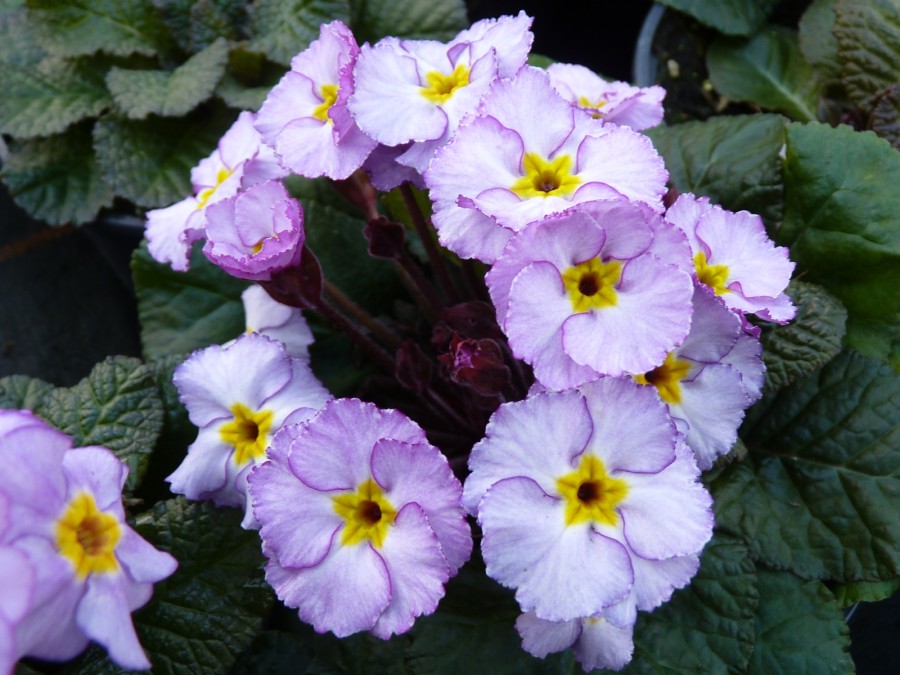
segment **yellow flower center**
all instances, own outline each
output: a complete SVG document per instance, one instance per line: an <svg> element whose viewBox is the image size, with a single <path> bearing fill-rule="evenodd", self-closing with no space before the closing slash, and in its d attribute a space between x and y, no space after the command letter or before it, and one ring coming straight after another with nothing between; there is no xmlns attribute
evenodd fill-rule
<svg viewBox="0 0 900 675"><path fill-rule="evenodd" d="M433 103L444 103L451 97L456 90L468 85L470 72L467 66L460 64L448 76L438 71L433 71L426 73L425 78L429 86L421 87L421 95Z"/></svg>
<svg viewBox="0 0 900 675"><path fill-rule="evenodd" d="M612 526L618 524L618 515L614 509L627 496L628 486L625 480L609 477L602 461L594 455L584 454L578 469L557 479L557 489L566 502L565 511L565 522L567 526L588 522L596 522Z"/></svg>
<svg viewBox="0 0 900 675"><path fill-rule="evenodd" d="M109 573L118 571L119 567L115 554L115 549L121 536L121 528L115 515L99 511L92 495L86 492L80 492L70 501L61 517L56 521L56 545L61 555L69 560L75 569L76 576L79 580L83 580L93 573Z"/></svg>
<svg viewBox="0 0 900 675"><path fill-rule="evenodd" d="M377 549L382 546L390 527L394 522L397 512L385 496L380 487L373 479L369 478L359 486L355 492L346 493L332 498L335 512L343 518L345 523L341 537L341 544L349 547L369 540Z"/></svg>
<svg viewBox="0 0 900 675"><path fill-rule="evenodd" d="M716 295L723 295L732 291L726 287L729 273L729 269L727 265L709 265L705 253L701 251L694 255L694 262L699 281L713 289Z"/></svg>
<svg viewBox="0 0 900 675"><path fill-rule="evenodd" d="M591 113L593 118L598 119L602 117L602 113L599 111L609 102L605 99L600 99L593 102L586 96L580 96L578 100L578 106Z"/></svg>
<svg viewBox="0 0 900 675"><path fill-rule="evenodd" d="M662 365L644 374L634 376L634 380L642 385L652 385L656 387L662 400L667 403L678 404L681 400L681 389L680 382L689 372L691 364L674 356L674 352L670 352Z"/></svg>
<svg viewBox="0 0 900 675"><path fill-rule="evenodd" d="M251 461L264 457L268 442L268 434L273 424L274 412L267 409L255 412L239 402L230 407L235 419L222 425L220 429L220 436L222 441L235 447L233 461L239 466Z"/></svg>
<svg viewBox="0 0 900 675"><path fill-rule="evenodd" d="M523 160L523 176L516 180L510 189L521 198L545 197L552 196L566 197L574 193L581 182L577 175L571 173L572 160L571 156L563 154L552 160L546 160L536 153L525 153Z"/></svg>
<svg viewBox="0 0 900 675"><path fill-rule="evenodd" d="M329 110L333 106L337 99L339 90L339 86L334 84L323 84L320 89L320 96L324 101L314 109L312 113L313 117L323 122L328 122L332 121L328 115Z"/></svg>
<svg viewBox="0 0 900 675"><path fill-rule="evenodd" d="M621 278L622 264L618 261L611 261L605 264L599 257L572 266L562 273L562 278L565 288L568 292L575 312L579 313L616 305L617 297L615 286Z"/></svg>
<svg viewBox="0 0 900 675"><path fill-rule="evenodd" d="M214 186L206 188L200 191L197 196L198 201L197 210L204 208L221 184L230 177L233 172L233 170L223 166L219 168L216 177L216 183Z"/></svg>

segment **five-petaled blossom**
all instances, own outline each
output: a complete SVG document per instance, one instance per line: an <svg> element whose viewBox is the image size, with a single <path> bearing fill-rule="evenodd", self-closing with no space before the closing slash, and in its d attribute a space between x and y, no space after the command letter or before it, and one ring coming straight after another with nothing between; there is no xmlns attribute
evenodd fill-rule
<svg viewBox="0 0 900 675"><path fill-rule="evenodd" d="M217 505L244 507L243 527L253 529L256 525L247 495L247 476L252 468L265 459L268 446L281 425L306 420L325 404L331 396L316 378L305 360L288 356L282 343L251 332L222 347L216 345L195 352L175 370L173 381L193 423L200 430L182 463L167 479L173 492L198 500L212 498Z"/></svg>
<svg viewBox="0 0 900 675"><path fill-rule="evenodd" d="M17 658L28 656L55 661L68 660L83 650L92 639L105 647L113 661L127 669L142 670L150 667L133 627L130 614L151 599L153 584L173 574L177 565L175 559L146 542L126 523L121 492L129 469L105 447L72 448L72 439L26 411L1 411L0 416L0 500L7 511L0 534L0 550L7 561L21 568L23 554L35 580L29 598L7 599L27 589L28 576L23 576L23 588L18 590L19 578L8 576L16 569L4 567L4 579L0 583L0 606L11 606L18 619L8 635L13 643L0 646L0 656ZM19 553L10 555L9 547Z"/></svg>
<svg viewBox="0 0 900 675"><path fill-rule="evenodd" d="M381 409L356 399L339 399L329 402L320 413L303 424L286 427L275 437L268 461L255 469L249 479L253 506L267 558L266 577L281 599L319 632L331 631L340 637L367 630L384 639L409 630L417 616L433 613L444 592L444 584L469 557L473 541L460 503L461 487L440 450L429 444L421 428L398 411Z"/></svg>

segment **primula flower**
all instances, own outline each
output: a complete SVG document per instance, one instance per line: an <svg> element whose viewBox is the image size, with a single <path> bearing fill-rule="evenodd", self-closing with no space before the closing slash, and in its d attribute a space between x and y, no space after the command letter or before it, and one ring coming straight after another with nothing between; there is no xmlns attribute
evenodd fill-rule
<svg viewBox="0 0 900 675"><path fill-rule="evenodd" d="M663 107L662 102L666 91L661 87L656 85L644 88L635 87L625 82L608 82L584 66L573 64L554 63L546 68L551 83L563 98L604 122L630 127L636 131L647 129L657 125L663 120Z"/></svg>
<svg viewBox="0 0 900 675"><path fill-rule="evenodd" d="M313 334L300 310L277 302L259 285L253 284L242 293L241 297L245 315L246 333L257 333L281 342L289 356L309 361L309 347L314 341Z"/></svg>
<svg viewBox="0 0 900 675"><path fill-rule="evenodd" d="M665 219L685 232L691 247L697 281L720 298L731 310L744 314L755 314L763 319L779 323L786 323L794 317L796 310L788 296L783 292L789 281L795 265L789 260L787 248L775 246L767 234L761 218L746 211L732 212L710 203L708 198L686 193L681 195L666 212Z"/></svg>
<svg viewBox="0 0 900 675"><path fill-rule="evenodd" d="M374 46L363 45L355 70L356 88L349 102L350 109L359 126L369 135L388 147L412 142L410 148L396 160L421 172L427 167L436 149L446 142L464 116L475 110L477 103L496 79L511 76L525 64L533 37L529 29L532 19L520 11L519 16L480 21L445 44L427 40L401 40L393 37L383 39Z"/></svg>
<svg viewBox="0 0 900 675"><path fill-rule="evenodd" d="M166 208L148 211L146 234L149 252L157 262L170 264L175 271L188 270L191 244L205 237L206 219L206 208L220 200L233 196L243 189L260 182L284 177L287 173L268 146L262 144L260 136L253 126L254 114L246 111L241 113L235 123L220 139L216 150L191 170L194 195Z"/></svg>
<svg viewBox="0 0 900 675"><path fill-rule="evenodd" d="M308 177L328 176L333 179L345 179L360 167L377 143L360 131L347 109L347 102L354 89L353 69L360 50L350 29L339 20L321 26L318 39L291 60L291 69L269 93L258 114L255 124L264 141L272 147L288 168L300 175Z"/></svg>
<svg viewBox="0 0 900 675"><path fill-rule="evenodd" d="M234 196L217 202L207 207L206 243L202 250L209 260L233 276L254 281L269 281L272 274L298 264L305 239L302 208L297 200L291 197L279 181L266 181L252 186Z"/></svg>
<svg viewBox="0 0 900 675"><path fill-rule="evenodd" d="M211 498L217 505L244 507L245 515L242 526L249 529L256 526L247 495L247 476L251 469L265 459L266 449L277 431L283 424L303 421L316 412L330 397L304 360L289 357L281 343L257 334L245 334L225 347L215 346L196 351L174 371L173 381L193 423L200 429L183 462L167 479L173 492L198 500Z"/></svg>
<svg viewBox="0 0 900 675"><path fill-rule="evenodd" d="M13 672L13 667L20 655L16 648L16 626L26 615L30 608L34 592L35 574L26 555L14 547L0 543L0 566L6 579L13 579L16 583L0 583L0 673L5 675ZM0 491L0 542L5 542L4 533L8 524L7 517L8 507L5 495Z"/></svg>
<svg viewBox="0 0 900 675"><path fill-rule="evenodd" d="M699 553L712 534L711 497L698 481L699 471L689 449L681 441L665 408L653 392L627 379L605 378L577 390L538 393L518 402L504 404L491 416L484 439L474 446L469 462L472 472L464 485L463 506L477 516L483 532L482 551L488 575L514 590L521 609L548 621L566 621L593 616L632 596L637 608L655 606L687 581L683 562ZM639 570L648 561L676 568L659 575L642 575Z"/></svg>
<svg viewBox="0 0 900 675"><path fill-rule="evenodd" d="M694 308L691 329L681 346L669 353L661 365L634 378L640 384L653 385L670 412L696 458L700 469L709 469L717 456L727 453L737 439L737 429L747 408L760 397L764 368L760 357L762 348L759 341L743 333L741 319L725 307L718 298L698 288L693 297Z"/></svg>
<svg viewBox="0 0 900 675"><path fill-rule="evenodd" d="M675 265L665 263L654 254L655 228L652 221L661 219L650 208L624 200L593 202L529 226L511 240L485 278L501 324L514 354L534 367L535 376L546 388L561 389L580 385L606 375L644 372L663 362L666 355L686 337L690 324L692 284L690 277ZM673 253L667 243L665 253Z"/></svg>
<svg viewBox="0 0 900 675"><path fill-rule="evenodd" d="M284 428L275 438L268 460L250 475L250 491L267 558L266 577L284 603L298 609L300 618L320 632L331 631L340 638L365 629L384 639L409 630L417 616L433 612L444 592L443 585L470 556L472 541L460 502L461 487L444 456L428 442L420 427L400 413L354 399L331 400L320 413L303 424Z"/></svg>
<svg viewBox="0 0 900 675"><path fill-rule="evenodd" d="M104 645L113 661L125 669L143 670L150 667L133 628L130 613L148 602L152 594L152 584L173 574L177 564L173 557L154 548L126 525L121 492L129 469L107 449L98 447L72 448L72 439L24 411L1 411L0 416L0 494L5 495L8 510L7 527L0 537L0 545L13 548L26 556L34 573L35 582L27 613L15 626L13 654L57 661L73 658L92 640ZM6 575L2 595L7 595L9 583L18 584L18 579Z"/></svg>
<svg viewBox="0 0 900 675"><path fill-rule="evenodd" d="M433 219L442 243L462 257L474 257L491 264L513 234L529 224L565 210L578 203L622 196L644 203L660 213L667 175L664 164L648 138L628 128L604 124L584 111L573 107L554 90L545 71L525 66L514 79L497 82L479 106L478 114L463 123L450 143L439 150L424 176L434 204Z"/></svg>

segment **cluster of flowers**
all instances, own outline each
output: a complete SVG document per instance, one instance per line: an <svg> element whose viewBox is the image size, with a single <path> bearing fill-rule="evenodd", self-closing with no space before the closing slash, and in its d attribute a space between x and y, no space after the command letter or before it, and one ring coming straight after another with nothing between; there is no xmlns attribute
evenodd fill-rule
<svg viewBox="0 0 900 675"><path fill-rule="evenodd" d="M28 411L0 410L0 569L4 570L0 587L0 673L11 673L17 660L25 656L58 661L74 658L92 640L104 646L113 660L124 668L142 670L150 667L131 623L131 612L145 605L152 595L153 584L173 574L178 563L168 554L157 550L126 525L121 492L129 469L110 451L101 447L72 448L73 440Z"/></svg>
<svg viewBox="0 0 900 675"><path fill-rule="evenodd" d="M249 332L229 345L198 351L176 371L175 383L199 433L183 465L169 478L174 492L246 508L245 527L259 527L270 582L281 599L318 630L342 636L366 629L383 638L408 630L416 617L434 611L447 581L469 557L472 541L465 513L477 519L487 574L514 591L523 613L517 623L525 649L539 657L571 647L585 668L620 668L630 660L636 611L654 609L691 580L713 528L711 498L697 478L732 447L745 409L761 395L763 372L757 330L747 316L784 323L795 311L784 291L793 269L786 250L771 243L758 215L734 213L689 194L667 196L665 163L640 130L661 122L663 91L606 82L581 66L556 64L543 70L525 64L532 41L529 16L477 22L448 43L389 38L359 47L349 29L338 21L322 26L319 38L297 57L257 114L243 113L210 157L193 170L194 196L147 215L150 253L178 270L187 269L191 243L205 238L205 256L233 275L265 284L303 263L303 210L278 181L289 173L340 180L363 174L381 191L409 183L429 191L438 241L459 256L492 266L484 279L509 351L533 368L535 381L525 399L500 404L469 456L464 488L419 426L402 414L353 399L332 400L308 368L305 338L298 354L260 326L302 325L299 312L276 304L257 286L248 302ZM477 371L481 345L454 339L442 363Z"/></svg>

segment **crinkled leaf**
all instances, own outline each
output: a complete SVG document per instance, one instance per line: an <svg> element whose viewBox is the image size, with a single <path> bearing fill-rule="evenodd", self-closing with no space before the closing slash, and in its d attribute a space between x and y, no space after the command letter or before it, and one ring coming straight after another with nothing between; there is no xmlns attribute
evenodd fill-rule
<svg viewBox="0 0 900 675"><path fill-rule="evenodd" d="M634 659L625 673L743 672L754 646L754 617L762 598L757 591L755 567L743 544L729 536L717 534L704 550L699 571L688 587L675 592L671 600L651 613L640 613L634 632L635 648Z"/></svg>
<svg viewBox="0 0 900 675"><path fill-rule="evenodd" d="M307 668L313 656L308 641L295 634L272 631L267 631L259 635L250 647L242 653L229 671L227 675L258 675L262 673L269 675L295 675L309 672Z"/></svg>
<svg viewBox="0 0 900 675"><path fill-rule="evenodd" d="M112 204L114 193L103 179L92 148L90 126L85 123L73 127L61 134L45 138L12 143L0 175L16 202L35 218L55 225L70 223L79 224L92 221L100 209Z"/></svg>
<svg viewBox="0 0 900 675"><path fill-rule="evenodd" d="M224 39L219 39L207 48L193 56L173 71L149 70L132 70L113 67L105 80L118 107L131 119L142 119L151 114L173 117L184 115L211 96L224 72L228 57L228 45Z"/></svg>
<svg viewBox="0 0 900 675"><path fill-rule="evenodd" d="M359 43L366 41L374 42L388 35L411 39L428 39L447 42L468 25L466 6L462 0L446 0L438 4L430 0L350 0L351 27Z"/></svg>
<svg viewBox="0 0 900 675"><path fill-rule="evenodd" d="M49 392L38 413L62 431L73 437L75 447L98 445L112 450L131 470L125 488L132 492L141 481L163 424L163 410L152 371L137 359L119 356L108 358L94 367L88 376L73 387L55 389Z"/></svg>
<svg viewBox="0 0 900 675"><path fill-rule="evenodd" d="M744 538L754 556L771 567L791 570L802 577L848 581L882 579L900 575L900 380L886 364L846 351L817 371L776 392L766 394L748 416L741 434L751 453L745 461L727 466L712 483L718 526Z"/></svg>
<svg viewBox="0 0 900 675"><path fill-rule="evenodd" d="M764 348L762 357L766 367L766 389L776 390L811 372L824 365L840 352L848 313L839 301L820 286L795 280L791 282L786 291L797 308L797 316L791 323L781 326L775 326L764 332L762 337Z"/></svg>
<svg viewBox="0 0 900 675"><path fill-rule="evenodd" d="M843 66L842 80L849 95L858 105L867 109L871 106L873 97L879 92L894 83L900 81L900 2L896 0L837 0L835 8L836 16L834 30L839 46L839 56Z"/></svg>
<svg viewBox="0 0 900 675"><path fill-rule="evenodd" d="M889 598L900 589L900 576L884 581L852 582L847 584L837 584L832 590L839 606L846 608L857 602L877 602Z"/></svg>
<svg viewBox="0 0 900 675"><path fill-rule="evenodd" d="M844 125L834 128L827 125L814 123L806 125L792 124L788 126L784 174L785 223L777 235L779 242L790 247L792 257L805 272L805 279L822 285L839 298L848 310L848 344L884 359L890 343L900 338L900 239L897 235L897 215L900 211L900 154L885 141L869 132L857 132ZM877 349L878 339L883 335L883 349ZM868 342L869 335L875 335L875 342Z"/></svg>
<svg viewBox="0 0 900 675"><path fill-rule="evenodd" d="M96 117L113 103L105 87L103 73L85 62L68 62L56 60L46 60L38 67L0 67L0 90L4 91L0 99L0 131L21 138L52 135L63 131L73 124L89 117Z"/></svg>
<svg viewBox="0 0 900 675"><path fill-rule="evenodd" d="M0 63L7 64L23 68L36 66L45 57L45 53L36 42L30 22L24 9L13 10L4 12L0 9Z"/></svg>
<svg viewBox="0 0 900 675"><path fill-rule="evenodd" d="M234 113L202 107L185 118L172 119L152 117L146 120L133 120L106 118L99 121L94 129L94 141L98 158L104 170L104 176L118 193L143 207L152 208L166 206L181 200L192 193L189 171L214 149L218 140L234 121Z"/></svg>
<svg viewBox="0 0 900 675"><path fill-rule="evenodd" d="M270 59L288 67L294 55L306 48L314 40L318 38L320 25L339 18L345 23L349 23L350 9L348 0L255 0L249 9L251 14L250 31L252 38L247 48L264 53Z"/></svg>
<svg viewBox="0 0 900 675"><path fill-rule="evenodd" d="M688 122L669 127L660 126L646 132L666 161L672 183L679 191L708 196L715 202L733 211L746 210L761 215L771 229L781 222L783 210L782 188L782 163L779 154L784 144L785 119L779 115L755 115L751 116L722 116L703 121Z"/></svg>
<svg viewBox="0 0 900 675"><path fill-rule="evenodd" d="M247 87L234 77L226 73L217 86L215 93L227 106L240 110L258 111L262 105L272 88L271 86L253 87Z"/></svg>
<svg viewBox="0 0 900 675"><path fill-rule="evenodd" d="M889 142L895 149L900 150L900 83L895 83L878 95L868 121L868 128Z"/></svg>
<svg viewBox="0 0 900 675"><path fill-rule="evenodd" d="M820 84L826 85L841 81L841 64L838 54L838 42L833 30L836 18L834 8L837 0L814 0L804 12L799 21L799 45L804 57L812 67Z"/></svg>
<svg viewBox="0 0 900 675"><path fill-rule="evenodd" d="M242 39L244 28L248 18L246 12L247 4L246 0L197 0L190 9L190 27L192 43L196 49L201 49L213 44L218 38L225 38L236 41Z"/></svg>
<svg viewBox="0 0 900 675"><path fill-rule="evenodd" d="M778 26L769 26L748 39L720 38L714 41L707 53L707 64L711 81L718 91L733 99L752 102L765 109L782 112L795 120L808 121L817 119L817 110L820 93L811 68L801 53L798 45L796 32Z"/></svg>
<svg viewBox="0 0 900 675"><path fill-rule="evenodd" d="M232 277L208 261L197 246L192 252L191 269L187 272L178 272L154 260L146 248L146 243L135 251L132 260L132 268L136 291L144 356L149 360L175 354L184 354L214 344L224 344L244 332L247 328L240 296L248 283Z"/></svg>
<svg viewBox="0 0 900 675"><path fill-rule="evenodd" d="M117 55L126 55L137 53L152 56L169 48L172 43L168 30L155 6L145 0L27 0L26 4L29 9L29 16L39 42L48 53L62 57L89 55L99 51Z"/></svg>
<svg viewBox="0 0 900 675"><path fill-rule="evenodd" d="M311 638L315 656L307 668L305 675L368 675L376 673L380 675L408 675L411 671L407 668L404 658L404 649L409 642L409 635L397 636L387 642L367 633L358 633L339 640L330 633L324 635L316 635Z"/></svg>
<svg viewBox="0 0 900 675"><path fill-rule="evenodd" d="M0 379L0 409L26 409L39 414L40 409L50 392L54 389L53 385L42 380L21 375L11 375Z"/></svg>
<svg viewBox="0 0 900 675"><path fill-rule="evenodd" d="M820 581L805 581L789 573L760 569L757 576L760 599L756 619L756 642L747 672L751 675L767 675L773 673L854 673L855 669L849 654L849 631L834 597Z"/></svg>
<svg viewBox="0 0 900 675"><path fill-rule="evenodd" d="M754 0L750 2L743 0L659 0L663 4L691 15L701 23L729 35L751 35L762 27L771 12L780 0Z"/></svg>

